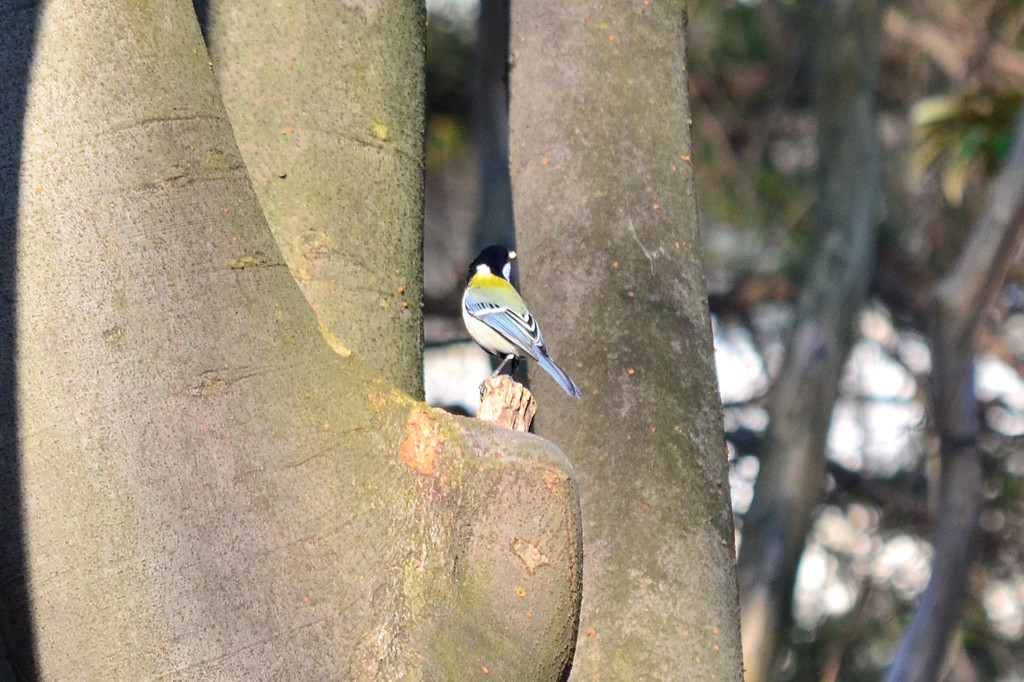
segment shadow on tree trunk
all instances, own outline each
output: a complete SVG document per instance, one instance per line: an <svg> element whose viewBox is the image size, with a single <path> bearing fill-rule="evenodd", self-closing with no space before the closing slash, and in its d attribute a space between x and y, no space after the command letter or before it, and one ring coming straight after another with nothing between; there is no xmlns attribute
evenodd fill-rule
<svg viewBox="0 0 1024 682"><path fill-rule="evenodd" d="M17 286L17 233L18 195L27 86L35 36L38 8L32 4L6 3L0 21L0 75L4 84L0 94L0 120L4 121L0 141L0 430L0 554L8 558L0 569L0 632L3 640L5 658L0 661L0 679L35 679L37 670L28 596L21 476L18 424L16 352L18 335Z"/></svg>

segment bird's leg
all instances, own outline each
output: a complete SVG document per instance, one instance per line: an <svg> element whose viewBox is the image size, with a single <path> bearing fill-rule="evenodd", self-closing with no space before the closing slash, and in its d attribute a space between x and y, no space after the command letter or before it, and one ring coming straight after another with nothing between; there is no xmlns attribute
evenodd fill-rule
<svg viewBox="0 0 1024 682"><path fill-rule="evenodd" d="M503 360L491 375L493 377L498 376L506 366L511 362L512 363L512 371L514 372L518 364L518 358L513 354L508 354Z"/></svg>
<svg viewBox="0 0 1024 682"><path fill-rule="evenodd" d="M502 361L492 374L491 378L498 376L507 365L511 364L511 370L510 375L514 373L518 367L520 359L513 354L508 354ZM480 385L480 394L483 395L486 381Z"/></svg>

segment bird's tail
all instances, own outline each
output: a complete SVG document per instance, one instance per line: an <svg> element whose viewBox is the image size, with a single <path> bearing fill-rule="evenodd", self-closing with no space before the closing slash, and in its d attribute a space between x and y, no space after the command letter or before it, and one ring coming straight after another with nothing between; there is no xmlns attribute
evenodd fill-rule
<svg viewBox="0 0 1024 682"><path fill-rule="evenodd" d="M581 391L577 386L569 377L548 355L544 346L538 347L537 360L539 365L550 374L563 389L570 395L577 398L582 398Z"/></svg>

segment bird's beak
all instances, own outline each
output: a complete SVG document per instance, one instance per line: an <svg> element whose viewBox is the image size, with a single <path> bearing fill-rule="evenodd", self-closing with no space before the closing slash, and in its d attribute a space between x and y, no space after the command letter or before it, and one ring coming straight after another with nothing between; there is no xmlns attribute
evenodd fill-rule
<svg viewBox="0 0 1024 682"><path fill-rule="evenodd" d="M515 251L510 251L508 254L509 261L515 259L517 254L516 253Z"/></svg>

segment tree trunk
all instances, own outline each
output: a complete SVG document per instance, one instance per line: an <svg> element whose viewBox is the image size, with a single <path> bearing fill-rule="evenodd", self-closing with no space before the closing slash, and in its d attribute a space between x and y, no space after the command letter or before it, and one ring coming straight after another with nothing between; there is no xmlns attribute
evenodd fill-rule
<svg viewBox="0 0 1024 682"><path fill-rule="evenodd" d="M2 302L0 321L4 397L0 408L0 621L6 654L20 679L87 680L202 679L465 679L490 672L503 679L557 680L572 657L580 590L579 514L571 468L557 449L541 439L433 411L401 394L353 355L341 357L328 348L265 223L231 133L190 3L180 0L145 3L111 0L90 3L1 4L0 72L8 85L2 103L6 124L0 131Z"/></svg>
<svg viewBox="0 0 1024 682"><path fill-rule="evenodd" d="M511 16L511 171L523 294L540 323L552 355L582 387L582 403L569 398L544 374L531 367L532 388L538 400L537 432L559 442L573 461L580 481L587 562L579 640L571 679L740 680L742 675L729 487L692 181L685 59L684 3L552 3L541 0L513 0Z"/></svg>
<svg viewBox="0 0 1024 682"><path fill-rule="evenodd" d="M772 388L768 438L751 508L744 519L738 566L743 619L744 665L748 682L771 680L774 660L790 624L794 580L814 511L824 492L825 444L843 367L854 339L854 324L866 297L874 254L880 196L880 156L876 122L875 91L880 54L883 1L842 1L829 4L815 45L819 141L817 224L818 245L801 290L794 331L788 344L784 364Z"/></svg>
<svg viewBox="0 0 1024 682"><path fill-rule="evenodd" d="M376 0L356 4L314 0L297 5L243 0L205 0L205 34L235 136L267 219L289 267L325 327L403 391L422 399L422 247L425 5L414 0Z"/></svg>

